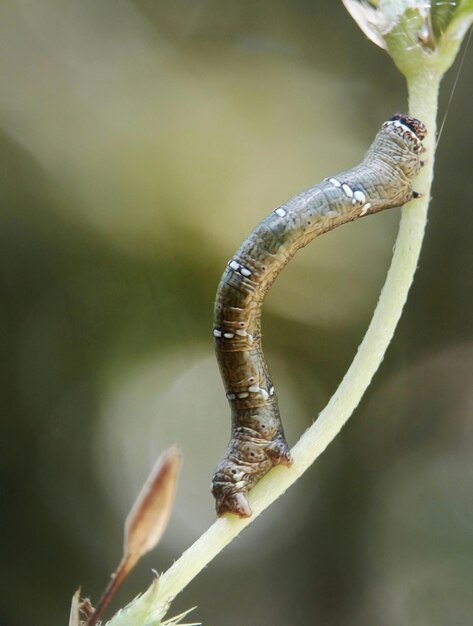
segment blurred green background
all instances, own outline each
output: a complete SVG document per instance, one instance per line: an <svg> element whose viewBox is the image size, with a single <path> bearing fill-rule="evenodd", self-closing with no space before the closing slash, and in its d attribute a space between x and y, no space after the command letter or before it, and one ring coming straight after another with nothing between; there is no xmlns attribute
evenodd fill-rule
<svg viewBox="0 0 473 626"><path fill-rule="evenodd" d="M0 587L1 626L62 626L67 624L71 594L79 584L96 602L120 556L123 518L159 452L172 443L181 445L184 460L175 509L162 544L140 564L113 602L115 610L149 585L152 569L165 570L215 519L209 479L228 442L229 412L213 354L212 311L216 287L227 260L253 226L275 206L324 177L358 163L381 123L397 110L406 111L405 85L387 55L366 40L339 2L291 0L80 0L5 0L0 4L1 142L0 272L1 276L2 403L0 472L2 581ZM206 625L451 626L473 624L473 395L472 133L473 57L468 52L438 151L430 219L419 269L399 328L378 375L347 427L304 478L202 572L176 600L171 614L197 604L194 618ZM351 360L370 319L390 258L400 214L395 210L337 229L304 249L278 279L264 306L265 350L278 391L288 439L292 445L326 403ZM455 77L455 67L443 82L440 116L445 112Z"/></svg>

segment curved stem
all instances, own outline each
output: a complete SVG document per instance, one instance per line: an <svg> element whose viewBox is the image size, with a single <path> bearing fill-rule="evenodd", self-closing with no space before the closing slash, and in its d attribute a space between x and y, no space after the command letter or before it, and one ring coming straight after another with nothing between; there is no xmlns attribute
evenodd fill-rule
<svg viewBox="0 0 473 626"><path fill-rule="evenodd" d="M440 77L429 72L419 73L408 82L410 114L422 120L428 128L429 134L425 141L428 162L417 180L416 190L425 194L423 198L403 207L401 222L391 266L372 319L366 334L350 367L335 393L316 421L302 436L292 451L294 463L291 468L276 467L256 485L249 495L253 515L249 518L224 517L217 520L160 578L155 594L145 594L136 600L133 606L141 604L138 621L133 621L128 615L128 623L136 626L147 623L151 615L156 620L164 614L171 600L229 543L247 526L253 522L268 506L286 491L328 446L346 422L358 404L382 360L396 328L418 263L425 227L433 173L436 127L437 95ZM142 619L145 604L147 608L146 619ZM108 626L118 626L113 618Z"/></svg>

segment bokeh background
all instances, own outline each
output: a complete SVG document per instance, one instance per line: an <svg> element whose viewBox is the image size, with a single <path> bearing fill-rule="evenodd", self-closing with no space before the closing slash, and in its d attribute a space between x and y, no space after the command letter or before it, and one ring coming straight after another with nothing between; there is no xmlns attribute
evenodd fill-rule
<svg viewBox="0 0 473 626"><path fill-rule="evenodd" d="M120 556L123 518L159 452L174 442L181 446L184 458L175 509L162 544L138 566L111 606L117 609L147 587L154 568L162 572L208 527L215 517L209 481L229 437L229 413L214 357L211 333L214 294L226 261L257 221L293 194L359 161L381 123L393 112L406 109L405 85L387 55L367 41L340 4L331 0L81 0L4 0L0 6L1 142L0 231L2 415L0 437L1 558L0 619L1 626L60 626L67 623L71 595L78 585L96 601ZM470 50L459 78L439 148L429 224L417 278L392 345L362 404L334 443L294 487L223 552L175 600L171 613L196 605L194 618L206 625L449 626L473 623L473 395L472 132L473 60ZM292 445L326 403L351 360L370 319L390 258L400 214L395 210L337 229L303 250L278 279L264 306L265 351L277 386L288 437ZM458 63L442 86L440 117L444 116Z"/></svg>

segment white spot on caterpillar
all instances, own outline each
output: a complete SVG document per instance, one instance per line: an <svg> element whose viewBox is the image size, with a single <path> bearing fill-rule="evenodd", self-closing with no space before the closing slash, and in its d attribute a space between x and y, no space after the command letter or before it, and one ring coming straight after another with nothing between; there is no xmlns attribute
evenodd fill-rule
<svg viewBox="0 0 473 626"><path fill-rule="evenodd" d="M366 202L366 198L365 194L361 191L360 190L356 190L354 193L354 199L362 204L363 204Z"/></svg>
<svg viewBox="0 0 473 626"><path fill-rule="evenodd" d="M227 399L232 400L236 399L236 394L232 393L227 393L226 395Z"/></svg>
<svg viewBox="0 0 473 626"><path fill-rule="evenodd" d="M262 396L264 400L266 400L270 397L266 389L261 388L258 384L257 384L250 386L248 389L249 392L254 393L258 393Z"/></svg>
<svg viewBox="0 0 473 626"><path fill-rule="evenodd" d="M238 398L243 399L247 398L249 397L249 393L247 392L242 392L238 394Z"/></svg>
<svg viewBox="0 0 473 626"><path fill-rule="evenodd" d="M270 396L274 395L275 390L274 386L271 386L269 389L269 394Z"/></svg>
<svg viewBox="0 0 473 626"><path fill-rule="evenodd" d="M235 260L230 260L232 261L229 261L228 265L231 269L235 271L239 271L243 276L247 277L251 275L252 273L251 271L239 263Z"/></svg>
<svg viewBox="0 0 473 626"><path fill-rule="evenodd" d="M359 214L360 216L364 216L371 207L372 206L371 203L367 202L369 203L364 204Z"/></svg>
<svg viewBox="0 0 473 626"><path fill-rule="evenodd" d="M353 195L353 190L347 184L343 184L342 187L343 190L347 197L351 198Z"/></svg>
<svg viewBox="0 0 473 626"><path fill-rule="evenodd" d="M227 339L232 339L234 337L234 333L229 332L225 332L224 334L223 332L223 337Z"/></svg>
<svg viewBox="0 0 473 626"><path fill-rule="evenodd" d="M276 214L281 217L285 217L287 213L286 210L280 207L275 210L275 212Z"/></svg>
<svg viewBox="0 0 473 626"><path fill-rule="evenodd" d="M222 335L222 331L217 329L214 329L213 331L213 335L216 337L221 337Z"/></svg>
<svg viewBox="0 0 473 626"><path fill-rule="evenodd" d="M242 329L239 329L235 331L238 336L240 336L244 337L248 334L246 330Z"/></svg>
<svg viewBox="0 0 473 626"><path fill-rule="evenodd" d="M338 179L332 177L332 178L327 179L329 183L330 183L335 187L340 187L341 185L340 181L338 181Z"/></svg>

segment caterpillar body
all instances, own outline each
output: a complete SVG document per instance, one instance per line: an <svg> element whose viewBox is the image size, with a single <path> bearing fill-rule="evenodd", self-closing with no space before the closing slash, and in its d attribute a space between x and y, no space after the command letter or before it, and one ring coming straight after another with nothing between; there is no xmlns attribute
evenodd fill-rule
<svg viewBox="0 0 473 626"><path fill-rule="evenodd" d="M421 121L397 113L384 123L360 165L327 179L297 195L273 211L256 226L229 262L220 281L216 297L213 334L215 339L217 358L231 412L231 438L224 457L216 469L212 481L212 492L216 500L217 514L231 513L246 518L252 514L245 494L276 464L291 466L292 460L281 422L275 389L264 358L261 345L261 311L263 299L275 279L294 254L317 236L343 224L388 208L399 207L420 195L412 190L411 183L423 164L420 155L426 150L421 143L427 132Z"/></svg>

